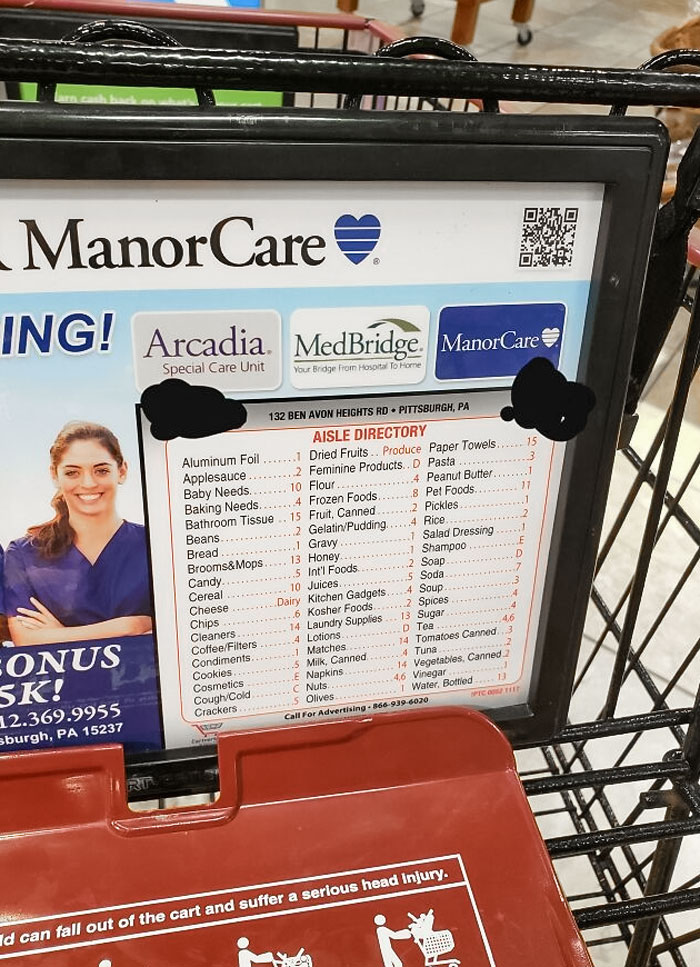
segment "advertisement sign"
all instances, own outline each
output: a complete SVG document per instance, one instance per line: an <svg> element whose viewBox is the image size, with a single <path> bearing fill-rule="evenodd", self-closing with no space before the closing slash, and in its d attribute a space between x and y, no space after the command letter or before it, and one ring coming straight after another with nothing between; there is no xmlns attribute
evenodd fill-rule
<svg viewBox="0 0 700 967"><path fill-rule="evenodd" d="M0 750L116 738L130 750L207 745L217 732L418 706L468 704L508 721L528 716L539 700L561 547L571 456L587 445L600 460L606 379L587 378L606 190L603 182L374 181L34 181L0 181L0 274L4 291L0 327L0 418L6 471L0 478L5 646L0 653ZM575 541L585 539L592 522L580 499Z"/></svg>

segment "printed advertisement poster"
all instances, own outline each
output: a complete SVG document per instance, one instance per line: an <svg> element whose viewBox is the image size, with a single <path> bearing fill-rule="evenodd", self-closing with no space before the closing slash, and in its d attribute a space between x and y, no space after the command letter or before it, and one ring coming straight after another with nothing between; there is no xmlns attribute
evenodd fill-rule
<svg viewBox="0 0 700 967"><path fill-rule="evenodd" d="M513 380L534 358L572 380L578 372L601 209L603 186L430 183L4 183L0 184L0 282L0 428L4 453L1 482L0 752L115 740L134 750L208 744L217 732L420 705L459 704L488 708L524 703L529 695L543 588L565 445L507 418Z"/></svg>

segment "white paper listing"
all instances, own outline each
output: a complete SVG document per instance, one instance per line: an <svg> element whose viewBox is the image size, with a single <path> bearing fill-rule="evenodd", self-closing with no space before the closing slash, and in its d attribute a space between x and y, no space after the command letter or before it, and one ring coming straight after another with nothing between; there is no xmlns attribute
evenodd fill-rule
<svg viewBox="0 0 700 967"><path fill-rule="evenodd" d="M179 439L161 445L144 433L151 500L160 472L166 477L172 569L156 573L156 595L172 597L180 702L178 720L200 728L223 722L227 728L327 714L431 702L508 702L527 694L541 571L540 552L553 470L554 444L499 417L508 394L485 393L387 399L357 406L353 400L249 404L249 420L243 429L196 441ZM163 656L164 629L160 623L161 675L173 666L172 655Z"/></svg>

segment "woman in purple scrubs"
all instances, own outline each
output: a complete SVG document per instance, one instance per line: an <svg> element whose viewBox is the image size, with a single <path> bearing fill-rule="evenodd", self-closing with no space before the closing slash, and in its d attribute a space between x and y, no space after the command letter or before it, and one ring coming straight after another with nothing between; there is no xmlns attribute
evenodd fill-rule
<svg viewBox="0 0 700 967"><path fill-rule="evenodd" d="M120 519L116 509L117 487L125 481L128 468L117 439L107 428L92 423L70 423L62 429L50 450L50 471L57 491L51 503L56 515L47 523L29 528L26 536L10 543L5 553L4 593L11 639L15 645L26 646L145 634L152 629L152 608L144 526Z"/></svg>

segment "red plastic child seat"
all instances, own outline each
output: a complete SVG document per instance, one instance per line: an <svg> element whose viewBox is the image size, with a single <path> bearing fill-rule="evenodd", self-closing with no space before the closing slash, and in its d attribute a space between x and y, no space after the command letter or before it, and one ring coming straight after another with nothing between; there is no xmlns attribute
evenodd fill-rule
<svg viewBox="0 0 700 967"><path fill-rule="evenodd" d="M211 806L136 814L125 803L122 748L111 746L16 754L0 759L0 962L28 967L248 967L259 962L288 967L589 967L590 961L560 889L515 770L512 752L500 732L482 715L464 710L437 709L223 736L219 744L221 795Z"/></svg>

